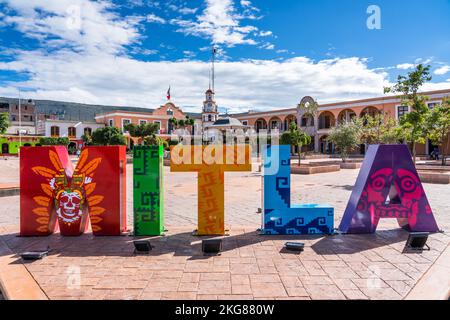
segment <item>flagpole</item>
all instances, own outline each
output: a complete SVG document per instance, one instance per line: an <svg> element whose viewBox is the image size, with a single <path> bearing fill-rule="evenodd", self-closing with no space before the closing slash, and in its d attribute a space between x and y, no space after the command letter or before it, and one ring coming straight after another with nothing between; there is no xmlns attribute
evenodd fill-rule
<svg viewBox="0 0 450 320"><path fill-rule="evenodd" d="M215 73L214 69L215 55L215 48L213 45L212 52L212 90L215 94L215 87L214 89L215 81Z"/></svg>

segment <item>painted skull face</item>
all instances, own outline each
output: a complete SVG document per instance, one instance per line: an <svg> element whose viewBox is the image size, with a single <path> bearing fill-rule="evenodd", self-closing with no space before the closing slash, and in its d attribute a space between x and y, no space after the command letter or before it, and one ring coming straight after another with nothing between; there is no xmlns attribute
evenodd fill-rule
<svg viewBox="0 0 450 320"><path fill-rule="evenodd" d="M58 217L67 223L72 223L80 219L82 212L82 203L83 199L81 193L78 191L63 191L59 196L57 200L57 211Z"/></svg>

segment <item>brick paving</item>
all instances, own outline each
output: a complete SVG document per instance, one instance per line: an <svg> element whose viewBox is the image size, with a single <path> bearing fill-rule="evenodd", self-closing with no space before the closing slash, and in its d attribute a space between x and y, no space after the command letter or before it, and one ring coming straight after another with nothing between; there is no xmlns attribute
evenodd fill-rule
<svg viewBox="0 0 450 320"><path fill-rule="evenodd" d="M450 242L448 232L431 235L428 243L433 250L417 254L401 254L408 233L399 229L393 219L381 219L376 235L299 236L261 236L254 230L260 226L261 216L256 213L261 201L260 187L261 179L259 172L226 173L226 222L230 235L224 238L224 252L219 256L203 256L201 252L201 238L192 236L191 232L196 226L196 186L195 173L169 173L165 167L165 203L167 234L163 237L155 237L150 240L155 247L149 255L133 255L132 236L94 238L90 233L74 238L55 235L39 238L17 238L19 218L18 196L0 198L0 235L13 252L50 247L54 250L46 259L24 264L50 299L402 299L428 269ZM359 170L342 170L338 172L306 176L292 175L292 203L327 202L335 207L335 225L338 225ZM450 186L423 184L440 227L446 231L450 228L449 201ZM305 251L300 254L284 251L283 246L286 240L298 240L305 243ZM128 194L129 224L131 228L132 194ZM128 192L131 192L131 166L128 166ZM0 177L5 168L0 165ZM17 182L11 179L8 183Z"/></svg>

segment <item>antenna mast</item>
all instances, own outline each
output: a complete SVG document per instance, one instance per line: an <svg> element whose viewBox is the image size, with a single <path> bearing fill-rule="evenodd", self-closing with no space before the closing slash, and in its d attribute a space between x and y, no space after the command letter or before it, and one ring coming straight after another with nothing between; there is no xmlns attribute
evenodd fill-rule
<svg viewBox="0 0 450 320"><path fill-rule="evenodd" d="M212 50L212 56L211 60L212 64L212 90L215 94L214 83L215 85L215 76L214 67L215 59L216 49L213 45Z"/></svg>

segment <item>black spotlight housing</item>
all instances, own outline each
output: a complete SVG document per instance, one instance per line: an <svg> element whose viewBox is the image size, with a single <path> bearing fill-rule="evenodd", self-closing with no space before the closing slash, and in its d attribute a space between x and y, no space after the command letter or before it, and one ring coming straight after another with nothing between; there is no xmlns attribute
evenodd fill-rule
<svg viewBox="0 0 450 320"><path fill-rule="evenodd" d="M152 249L152 247L149 240L134 240L133 243L135 248L134 253L141 254L148 254Z"/></svg>
<svg viewBox="0 0 450 320"><path fill-rule="evenodd" d="M20 255L23 260L32 261L41 259L48 255L48 254L51 250L49 246L47 249L48 250L36 251L29 251L21 253Z"/></svg>
<svg viewBox="0 0 450 320"><path fill-rule="evenodd" d="M427 232L411 232L406 242L405 247L405 251L423 251L426 246L426 250L430 250L430 248L426 243L428 239L429 233Z"/></svg>
<svg viewBox="0 0 450 320"><path fill-rule="evenodd" d="M288 250L292 251L296 251L300 252L304 250L304 243L296 242L286 242L285 244L285 248Z"/></svg>
<svg viewBox="0 0 450 320"><path fill-rule="evenodd" d="M30 261L37 260L44 258L49 253L46 251L27 251L29 252L24 252L20 254L21 258L24 260Z"/></svg>
<svg viewBox="0 0 450 320"><path fill-rule="evenodd" d="M206 254L216 254L220 253L221 250L222 252L222 239L204 239L206 240L202 240L202 252Z"/></svg>

